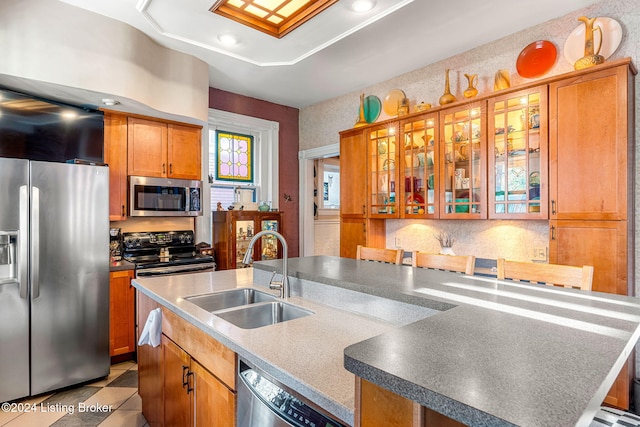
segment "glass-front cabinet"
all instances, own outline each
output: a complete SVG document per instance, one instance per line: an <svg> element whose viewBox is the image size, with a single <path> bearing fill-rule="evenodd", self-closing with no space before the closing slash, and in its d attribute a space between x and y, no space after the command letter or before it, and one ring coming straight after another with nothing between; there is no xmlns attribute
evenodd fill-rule
<svg viewBox="0 0 640 427"><path fill-rule="evenodd" d="M403 144L401 157L402 165L400 169L402 173L401 178L402 209L401 216L408 218L438 218L438 199L436 189L439 184L437 146L438 136L437 113L432 113L402 122L400 126L401 132L401 140Z"/></svg>
<svg viewBox="0 0 640 427"><path fill-rule="evenodd" d="M547 198L547 160L548 156L547 123L547 85L494 98L489 101L489 181L488 186L489 218L534 219L548 219Z"/></svg>
<svg viewBox="0 0 640 427"><path fill-rule="evenodd" d="M383 126L373 127L368 132L368 146L367 151L369 159L369 165L368 170L370 175L369 186L369 198L368 205L370 218L399 218L399 202L396 191L400 189L398 185L399 150L398 141L398 123L392 123ZM366 185L363 183L355 183L351 185Z"/></svg>
<svg viewBox="0 0 640 427"><path fill-rule="evenodd" d="M486 104L481 102L441 111L440 116L440 166L440 218L455 218L478 219L487 218L486 199L486 133L485 128Z"/></svg>

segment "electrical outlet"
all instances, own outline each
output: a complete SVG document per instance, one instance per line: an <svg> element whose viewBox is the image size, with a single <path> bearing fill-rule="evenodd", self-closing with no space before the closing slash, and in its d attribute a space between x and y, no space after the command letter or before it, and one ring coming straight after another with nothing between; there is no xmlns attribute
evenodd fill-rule
<svg viewBox="0 0 640 427"><path fill-rule="evenodd" d="M532 250L532 260L537 261L546 261L547 259L547 248L545 247L533 247Z"/></svg>
<svg viewBox="0 0 640 427"><path fill-rule="evenodd" d="M401 237L396 236L395 239L395 247L397 248L401 248L402 246L402 241Z"/></svg>

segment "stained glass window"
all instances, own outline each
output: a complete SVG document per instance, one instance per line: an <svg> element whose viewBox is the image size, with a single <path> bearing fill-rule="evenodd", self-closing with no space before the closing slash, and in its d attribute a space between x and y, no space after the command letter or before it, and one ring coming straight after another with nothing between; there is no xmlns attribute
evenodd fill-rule
<svg viewBox="0 0 640 427"><path fill-rule="evenodd" d="M216 145L217 157L216 180L248 182L249 183L253 182L254 171L253 170L253 136L223 131L216 131Z"/></svg>

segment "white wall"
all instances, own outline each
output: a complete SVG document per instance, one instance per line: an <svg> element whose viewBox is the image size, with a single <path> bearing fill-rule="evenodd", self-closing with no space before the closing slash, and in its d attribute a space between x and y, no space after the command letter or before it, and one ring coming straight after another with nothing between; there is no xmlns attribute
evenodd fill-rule
<svg viewBox="0 0 640 427"><path fill-rule="evenodd" d="M44 0L2 0L0 15L0 50L2 57L0 64L0 83L18 89L36 91L38 95L46 95L53 85L56 89L53 93L60 98L81 98L85 96L105 94L122 99L125 107L129 100L131 109L147 107L158 112L157 116L167 114L196 119L201 123L206 123L208 110L208 66L197 58L162 47L138 30L126 24L58 1ZM100 97L93 104L99 105Z"/></svg>

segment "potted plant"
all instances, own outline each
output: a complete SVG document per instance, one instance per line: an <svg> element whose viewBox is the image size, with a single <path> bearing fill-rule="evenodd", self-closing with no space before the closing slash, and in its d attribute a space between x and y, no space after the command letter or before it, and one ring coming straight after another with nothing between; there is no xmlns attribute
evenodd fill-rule
<svg viewBox="0 0 640 427"><path fill-rule="evenodd" d="M440 244L441 248L439 253L447 255L455 255L454 250L453 252L452 246L455 241L456 240L452 234L446 231L440 231L433 235Z"/></svg>

